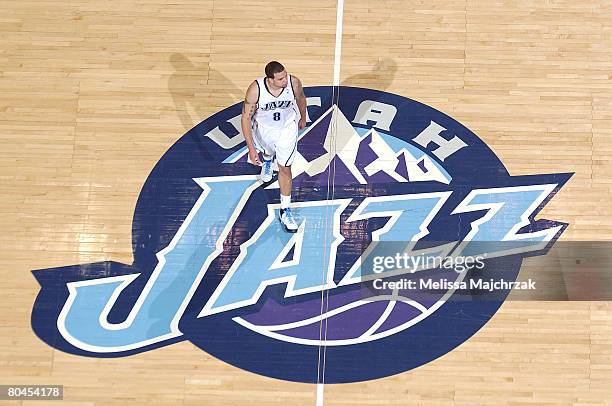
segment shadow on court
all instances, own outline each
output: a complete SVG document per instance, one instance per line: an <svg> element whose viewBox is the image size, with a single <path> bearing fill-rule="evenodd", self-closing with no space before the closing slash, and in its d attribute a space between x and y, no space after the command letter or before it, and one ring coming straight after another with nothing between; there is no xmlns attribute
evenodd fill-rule
<svg viewBox="0 0 612 406"><path fill-rule="evenodd" d="M176 111L185 130L188 131L207 117L243 99L246 89L241 89L222 73L210 67L208 63L197 63L182 53L173 53L169 58L174 70L168 81L168 87L173 99Z"/></svg>

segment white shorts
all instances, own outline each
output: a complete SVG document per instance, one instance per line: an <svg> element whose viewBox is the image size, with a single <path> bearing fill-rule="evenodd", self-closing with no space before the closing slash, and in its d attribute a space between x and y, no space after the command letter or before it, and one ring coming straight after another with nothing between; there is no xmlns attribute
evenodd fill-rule
<svg viewBox="0 0 612 406"><path fill-rule="evenodd" d="M264 154L264 158L271 158L276 156L277 165L287 166L291 166L296 154L298 129L296 121L290 121L283 129L275 129L255 124L253 131L253 138L256 149Z"/></svg>

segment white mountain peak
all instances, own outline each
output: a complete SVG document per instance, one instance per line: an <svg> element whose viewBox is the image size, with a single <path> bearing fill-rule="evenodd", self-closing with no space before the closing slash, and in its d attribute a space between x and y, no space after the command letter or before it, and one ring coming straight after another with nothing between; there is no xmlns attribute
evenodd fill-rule
<svg viewBox="0 0 612 406"><path fill-rule="evenodd" d="M395 152L384 140L379 133L372 129L371 134L371 141L369 145L370 147L378 157L364 168L369 177L381 171L385 173L398 182L405 182L409 181L395 171L399 162Z"/></svg>
<svg viewBox="0 0 612 406"><path fill-rule="evenodd" d="M386 142L384 137L373 128L360 136L351 123L337 106L333 105L307 128L299 137L298 146L292 166L292 174L294 179L304 173L309 177L313 177L326 171L336 156L344 164L356 182L360 184L369 183L364 174L369 178L380 172L384 173L397 182L436 181L448 184L450 180L446 176L427 155L423 154L417 158L404 148L397 152ZM357 157L361 147L365 147L364 154L373 153L376 158L359 171ZM325 130L318 125L324 120L329 120L329 124ZM273 182L267 189L278 189L278 182ZM367 146L361 144L368 142ZM312 148L309 152L306 148Z"/></svg>

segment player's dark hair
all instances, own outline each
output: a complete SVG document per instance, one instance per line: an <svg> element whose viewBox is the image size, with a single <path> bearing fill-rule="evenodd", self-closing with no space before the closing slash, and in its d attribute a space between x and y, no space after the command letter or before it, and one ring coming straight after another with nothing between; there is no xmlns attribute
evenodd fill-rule
<svg viewBox="0 0 612 406"><path fill-rule="evenodd" d="M265 70L266 77L269 78L273 79L274 78L274 74L279 73L285 70L284 66L280 63L276 61L271 61L266 65Z"/></svg>

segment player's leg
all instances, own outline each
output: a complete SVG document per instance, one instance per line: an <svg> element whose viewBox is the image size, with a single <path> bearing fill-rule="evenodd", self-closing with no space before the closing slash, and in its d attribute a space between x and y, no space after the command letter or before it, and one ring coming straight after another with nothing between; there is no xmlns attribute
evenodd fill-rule
<svg viewBox="0 0 612 406"><path fill-rule="evenodd" d="M260 180L264 183L271 182L273 175L273 169L274 147L277 137L275 137L273 133L260 126L255 126L253 129L253 138L256 149L262 153L263 157L260 175Z"/></svg>
<svg viewBox="0 0 612 406"><path fill-rule="evenodd" d="M284 130L276 146L276 153L279 172L278 179L280 191L280 200L281 204L280 219L286 230L290 232L297 232L298 226L290 207L291 200L292 180L291 165L293 162L297 148L297 126L291 126Z"/></svg>
<svg viewBox="0 0 612 406"><path fill-rule="evenodd" d="M288 232L297 232L298 226L290 207L291 197L292 181L291 166L285 166L278 164L279 171L278 180L280 188L280 200L281 204L280 213L280 221Z"/></svg>

